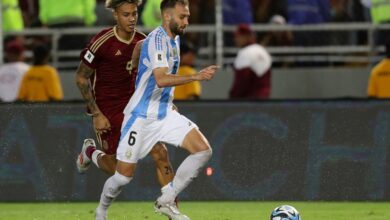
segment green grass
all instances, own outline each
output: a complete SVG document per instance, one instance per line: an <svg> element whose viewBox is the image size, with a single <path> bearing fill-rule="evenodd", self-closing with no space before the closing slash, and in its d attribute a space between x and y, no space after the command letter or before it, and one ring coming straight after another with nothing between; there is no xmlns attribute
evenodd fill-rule
<svg viewBox="0 0 390 220"><path fill-rule="evenodd" d="M277 206L283 204L288 204L297 208L304 220L377 220L390 219L390 203L380 202L376 203L372 202L181 202L180 207L181 211L191 217L192 220L268 220L270 212ZM93 211L98 203L0 203L0 220L83 220L94 219ZM154 213L153 208L153 202L115 202L110 209L109 214L109 220L164 220L167 219Z"/></svg>

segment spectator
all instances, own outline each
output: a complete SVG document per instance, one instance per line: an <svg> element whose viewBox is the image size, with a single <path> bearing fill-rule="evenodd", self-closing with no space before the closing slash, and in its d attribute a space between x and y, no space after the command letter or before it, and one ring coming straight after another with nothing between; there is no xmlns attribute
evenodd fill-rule
<svg viewBox="0 0 390 220"><path fill-rule="evenodd" d="M378 98L390 98L390 39L386 44L386 57L378 64L374 67L371 73L368 86L368 95L369 97Z"/></svg>
<svg viewBox="0 0 390 220"><path fill-rule="evenodd" d="M262 99L269 98L271 85L271 67L272 61L271 57L264 47L256 43L256 38L255 34L248 25L243 24L239 25L235 33L235 40L236 46L241 47L234 62L234 67L235 73L233 85L230 92L230 98Z"/></svg>
<svg viewBox="0 0 390 220"><path fill-rule="evenodd" d="M96 0L59 0L61 1L53 0L39 0L39 16L42 24L50 28L67 28L76 27L91 26L95 23L96 19L95 9L96 5ZM87 39L80 35L66 35L61 37L59 41L59 49L81 49L85 44Z"/></svg>
<svg viewBox="0 0 390 220"><path fill-rule="evenodd" d="M267 34L263 39L261 43L264 47L271 46L290 46L292 45L293 37L291 32L286 30L287 31L273 31ZM272 16L269 22L270 24L275 25L279 25L283 26L286 25L286 21L284 17L280 15L275 15L273 16Z"/></svg>
<svg viewBox="0 0 390 220"><path fill-rule="evenodd" d="M252 24L253 22L252 5L251 0L223 0L222 8L223 14L223 20L224 24L229 25L248 24ZM233 34L229 32L224 34L224 42L225 46L233 46L234 44L234 38Z"/></svg>
<svg viewBox="0 0 390 220"><path fill-rule="evenodd" d="M23 20L21 9L20 9L18 0L1 0L2 18L2 24L3 30L4 32L15 31L20 31L24 29L24 25Z"/></svg>
<svg viewBox="0 0 390 220"><path fill-rule="evenodd" d="M283 31L273 31L266 34L260 44L264 46L264 47L275 46L279 47L288 46L292 46L293 42L293 36L291 31L285 30ZM270 24L275 25L286 25L286 21L284 17L280 15L275 15L269 20ZM285 61L281 61L283 62L272 63L273 67L286 67L291 65L293 63Z"/></svg>
<svg viewBox="0 0 390 220"><path fill-rule="evenodd" d="M18 99L22 101L35 102L57 101L63 99L63 94L59 76L55 68L51 67L48 63L50 56L50 51L47 47L43 45L39 45L34 48L33 53L33 65L26 73L23 78L20 88L19 92Z"/></svg>
<svg viewBox="0 0 390 220"><path fill-rule="evenodd" d="M288 0L288 9L287 7L288 15L288 23L293 25L312 24L319 24L329 22L331 17L331 13L330 0Z"/></svg>
<svg viewBox="0 0 390 220"><path fill-rule="evenodd" d="M38 10L39 6L39 0L19 0L19 4L22 12L24 23L26 27L32 27L41 26L40 23L39 18L39 14Z"/></svg>
<svg viewBox="0 0 390 220"><path fill-rule="evenodd" d="M189 43L183 42L180 47L180 66L178 71L178 75L192 75L197 73L197 72L193 67L195 62L196 56L196 51L193 46L193 45ZM201 92L201 85L199 81L195 81L190 83L178 86L175 87L174 99L177 100L196 100L200 98Z"/></svg>
<svg viewBox="0 0 390 220"><path fill-rule="evenodd" d="M294 25L315 24L319 24L329 22L331 18L331 9L329 0L288 0L287 10L288 12L288 23ZM323 33L306 31L304 32L298 32L294 33L294 45L314 46L325 45L327 44L326 37L323 36Z"/></svg>
<svg viewBox="0 0 390 220"><path fill-rule="evenodd" d="M260 1L252 1L253 8L254 22L257 23L266 23L270 20L273 15L278 14L284 17L288 16L287 15L287 0L262 0Z"/></svg>
<svg viewBox="0 0 390 220"><path fill-rule="evenodd" d="M0 101L7 102L11 102L16 101L21 81L24 75L29 68L29 66L24 61L24 47L19 41L15 40L10 42L6 46L5 50L6 56L6 61L7 63L0 67Z"/></svg>
<svg viewBox="0 0 390 220"><path fill-rule="evenodd" d="M146 0L142 13L141 17L143 24L146 28L150 28L153 29L160 25L161 25L161 15L160 8L161 0Z"/></svg>
<svg viewBox="0 0 390 220"><path fill-rule="evenodd" d="M375 24L389 24L390 22L390 0L371 0L371 14L372 22ZM377 44L384 44L390 37L390 30L381 30L378 35L377 40Z"/></svg>
<svg viewBox="0 0 390 220"><path fill-rule="evenodd" d="M232 25L241 24L252 24L253 22L252 5L251 0L223 0L223 16L224 24Z"/></svg>

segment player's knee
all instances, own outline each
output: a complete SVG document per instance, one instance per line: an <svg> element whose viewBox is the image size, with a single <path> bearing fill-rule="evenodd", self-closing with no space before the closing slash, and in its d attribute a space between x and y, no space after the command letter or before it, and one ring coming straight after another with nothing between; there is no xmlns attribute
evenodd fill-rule
<svg viewBox="0 0 390 220"><path fill-rule="evenodd" d="M156 145L152 150L150 153L152 157L156 163L167 163L168 161L168 153L166 148L162 145Z"/></svg>
<svg viewBox="0 0 390 220"><path fill-rule="evenodd" d="M118 172L114 172L116 173L112 176L113 179L112 180L119 186L124 186L128 184L132 179L132 177L128 177L123 175Z"/></svg>
<svg viewBox="0 0 390 220"><path fill-rule="evenodd" d="M195 155L200 159L205 162L209 161L212 155L212 149L210 148L206 149L208 150L200 151L194 154Z"/></svg>

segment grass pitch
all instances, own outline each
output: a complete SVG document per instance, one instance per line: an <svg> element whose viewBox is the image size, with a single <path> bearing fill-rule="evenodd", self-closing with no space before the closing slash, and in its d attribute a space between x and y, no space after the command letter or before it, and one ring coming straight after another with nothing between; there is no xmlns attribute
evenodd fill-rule
<svg viewBox="0 0 390 220"><path fill-rule="evenodd" d="M353 220L377 220L390 219L390 203L386 202L303 202L290 202L181 202L180 207L181 211L189 216L193 220L268 220L271 212L275 207L284 204L288 204L294 206L301 214L303 220ZM90 220L94 219L94 210L97 205L97 203L0 203L0 220ZM153 212L153 202L115 202L109 210L109 220L163 220L168 219Z"/></svg>

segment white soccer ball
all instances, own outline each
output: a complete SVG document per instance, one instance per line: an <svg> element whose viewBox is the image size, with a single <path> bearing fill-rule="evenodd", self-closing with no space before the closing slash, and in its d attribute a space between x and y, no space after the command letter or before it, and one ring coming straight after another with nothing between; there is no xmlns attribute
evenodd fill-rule
<svg viewBox="0 0 390 220"><path fill-rule="evenodd" d="M271 220L302 220L299 213L294 207L287 205L281 205L283 206L276 207L271 214L270 219Z"/></svg>

